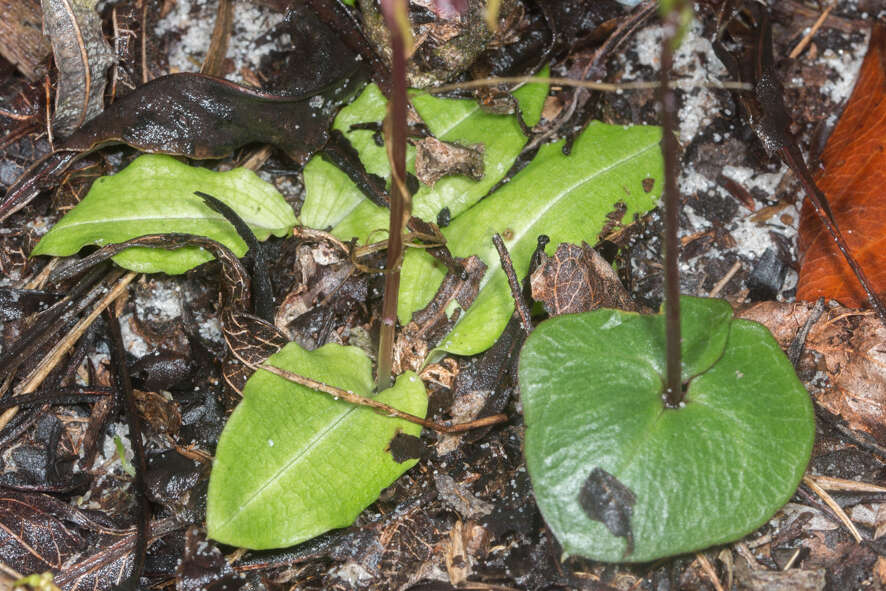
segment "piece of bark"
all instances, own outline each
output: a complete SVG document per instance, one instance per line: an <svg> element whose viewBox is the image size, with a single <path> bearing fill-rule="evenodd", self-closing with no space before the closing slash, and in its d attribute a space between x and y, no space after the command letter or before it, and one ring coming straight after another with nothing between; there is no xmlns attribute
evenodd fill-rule
<svg viewBox="0 0 886 591"><path fill-rule="evenodd" d="M42 30L42 12L39 0L0 0L0 30L0 55L15 66L32 83L46 74L46 66L51 50L48 40L44 38Z"/></svg>
<svg viewBox="0 0 886 591"><path fill-rule="evenodd" d="M542 302L546 311L553 316L563 314L584 312L603 307L634 311L640 311L637 304L624 287L612 267L591 247L584 242L581 246L565 243L561 243L553 257L545 257L544 261L531 276L532 296L534 300Z"/></svg>

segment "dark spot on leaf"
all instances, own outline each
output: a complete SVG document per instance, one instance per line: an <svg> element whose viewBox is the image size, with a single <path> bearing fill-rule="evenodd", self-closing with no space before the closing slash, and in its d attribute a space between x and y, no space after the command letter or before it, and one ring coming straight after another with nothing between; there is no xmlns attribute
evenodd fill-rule
<svg viewBox="0 0 886 591"><path fill-rule="evenodd" d="M410 459L417 459L421 458L424 451L424 446L419 437L403 433L397 433L391 440L388 449L396 463L402 463Z"/></svg>
<svg viewBox="0 0 886 591"><path fill-rule="evenodd" d="M655 184L655 180L651 177L643 178L642 185L643 189L647 194L653 190Z"/></svg>
<svg viewBox="0 0 886 591"><path fill-rule="evenodd" d="M451 213L449 207L444 207L438 212L436 220L438 227L442 228L446 227L450 224L451 220Z"/></svg>
<svg viewBox="0 0 886 591"><path fill-rule="evenodd" d="M626 538L626 547L624 556L629 556L633 551L633 533L631 527L632 508L636 501L634 493L614 476L601 468L595 467L584 483L578 495L579 504L590 519L602 522L614 536Z"/></svg>
<svg viewBox="0 0 886 591"><path fill-rule="evenodd" d="M510 228L506 228L501 234L502 238L507 241L513 239L514 235L514 230Z"/></svg>

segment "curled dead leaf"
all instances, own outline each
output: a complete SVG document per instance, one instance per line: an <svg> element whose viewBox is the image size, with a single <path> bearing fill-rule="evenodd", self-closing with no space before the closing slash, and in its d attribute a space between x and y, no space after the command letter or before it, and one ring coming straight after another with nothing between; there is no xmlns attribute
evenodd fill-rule
<svg viewBox="0 0 886 591"><path fill-rule="evenodd" d="M544 261L531 276L532 298L537 301L542 302L547 312L551 315L585 312L602 307L608 307L634 311L638 310L638 306L624 287L610 264L591 247L584 242L581 246L564 243L559 245L553 257L544 256Z"/></svg>

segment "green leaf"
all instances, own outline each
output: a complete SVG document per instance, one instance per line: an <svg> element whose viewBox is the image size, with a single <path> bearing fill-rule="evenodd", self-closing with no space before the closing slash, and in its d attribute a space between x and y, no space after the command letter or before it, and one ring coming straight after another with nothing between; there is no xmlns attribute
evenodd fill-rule
<svg viewBox="0 0 886 591"><path fill-rule="evenodd" d="M483 111L476 101L438 98L424 93L412 95L411 101L437 139L466 144L484 143L485 177L479 182L460 176L443 177L433 187L423 186L413 197L413 214L428 221L435 221L437 214L447 206L453 218L478 201L508 170L527 140L513 116L491 114ZM333 233L346 241L356 236L362 242L384 239L387 232L389 211L368 201L343 172L315 156L305 167L306 200L299 218L303 225L322 229L334 225ZM374 144L372 131L361 130L347 131L353 123L382 121L387 104L376 86L371 84L355 102L342 110L336 119L335 127L345 133L359 153L368 171L390 179L385 149ZM539 83L525 85L514 93L521 105L527 125L532 125L538 121L548 86ZM408 154L408 167L413 171L414 150L410 148Z"/></svg>
<svg viewBox="0 0 886 591"><path fill-rule="evenodd" d="M691 378L683 408L666 410L662 401L664 353L664 318L611 310L556 317L541 324L529 337L520 355L519 378L526 430L525 454L535 496L545 519L569 556L575 554L598 560L644 562L736 540L764 524L794 493L809 460L814 434L814 416L810 399L777 343L763 326L746 320L731 319L726 302L681 297L684 363L684 378ZM595 467L606 471L632 492L636 499L629 522L635 549L626 556L626 537L614 535L602 522L590 518L579 500L580 491Z"/></svg>
<svg viewBox="0 0 886 591"><path fill-rule="evenodd" d="M381 490L415 464L415 460L397 464L385 448L398 432L419 436L421 426L378 414L373 410L339 401L261 370L251 377L244 388L244 398L232 414L220 438L210 479L207 506L208 536L223 543L256 549L285 547L307 540L331 529L350 525L360 512L377 498ZM310 353L291 343L268 360L273 365L367 397L373 389L369 358L360 349L329 344ZM427 402L423 384L411 371L401 375L394 386L374 398L413 415L425 417Z"/></svg>
<svg viewBox="0 0 886 591"><path fill-rule="evenodd" d="M507 185L457 218L443 232L454 255L462 257L477 254L488 266L478 298L439 348L462 356L476 354L491 346L501 334L513 311L513 301L492 240L493 233L500 232L509 250L518 276L525 276L539 234L548 234L553 245L563 242L595 242L617 202L626 204L625 222L655 207L660 193L663 166L659 145L661 128L644 126L624 127L592 122L575 143L570 156L562 155L562 142L544 146L532 162ZM413 249L407 252L403 265L398 313L401 323L407 322L412 312L423 307L431 300L444 275L444 269L425 253ZM653 179L652 190L644 188L644 179Z"/></svg>
<svg viewBox="0 0 886 591"><path fill-rule="evenodd" d="M147 234L180 232L207 236L229 247L239 256L245 255L247 248L230 223L203 203L202 199L192 194L198 190L213 195L230 206L245 220L259 240L266 240L269 235L284 236L295 225L295 217L291 208L275 188L262 180L252 171L240 168L225 172L216 172L202 168L189 166L165 155L142 155L117 174L97 179L84 199L58 222L37 245L32 254L66 256L76 252L85 245L116 243ZM124 268L145 273L161 272L179 274L211 259L211 255L199 248L188 248L172 251L144 248L131 248L114 257L115 262Z"/></svg>
<svg viewBox="0 0 886 591"><path fill-rule="evenodd" d="M318 156L314 156L305 166L303 173L306 197L299 215L299 224L312 228L325 229L335 225L354 211L366 198L343 171ZM376 145L373 138L374 132L370 130L349 130L352 124L383 121L386 111L386 99L375 84L370 84L357 99L341 110L335 120L333 127L345 135L359 154L368 172L389 178L390 174L385 148Z"/></svg>

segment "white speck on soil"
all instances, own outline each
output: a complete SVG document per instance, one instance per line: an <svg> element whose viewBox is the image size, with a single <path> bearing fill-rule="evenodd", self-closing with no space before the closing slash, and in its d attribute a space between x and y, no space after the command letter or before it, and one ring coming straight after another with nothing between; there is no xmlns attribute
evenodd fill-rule
<svg viewBox="0 0 886 591"><path fill-rule="evenodd" d="M125 350L137 358L145 357L152 348L133 328L134 317L132 313L128 313L120 317L120 326L123 343Z"/></svg>
<svg viewBox="0 0 886 591"><path fill-rule="evenodd" d="M201 337L209 341L221 344L225 342L222 333L221 326L216 317L209 317L199 323L198 331Z"/></svg>
<svg viewBox="0 0 886 591"><path fill-rule="evenodd" d="M822 58L834 75L834 79L830 79L821 86L821 92L826 95L836 104L841 104L850 94L853 88L865 54L868 41L867 35L862 41L854 44L851 52L841 51L837 53L830 49L826 49L822 54Z"/></svg>
<svg viewBox="0 0 886 591"><path fill-rule="evenodd" d="M350 561L340 566L332 568L329 572L331 576L339 579L356 588L362 587L364 583L366 583L376 578L373 574L360 564L354 561Z"/></svg>

